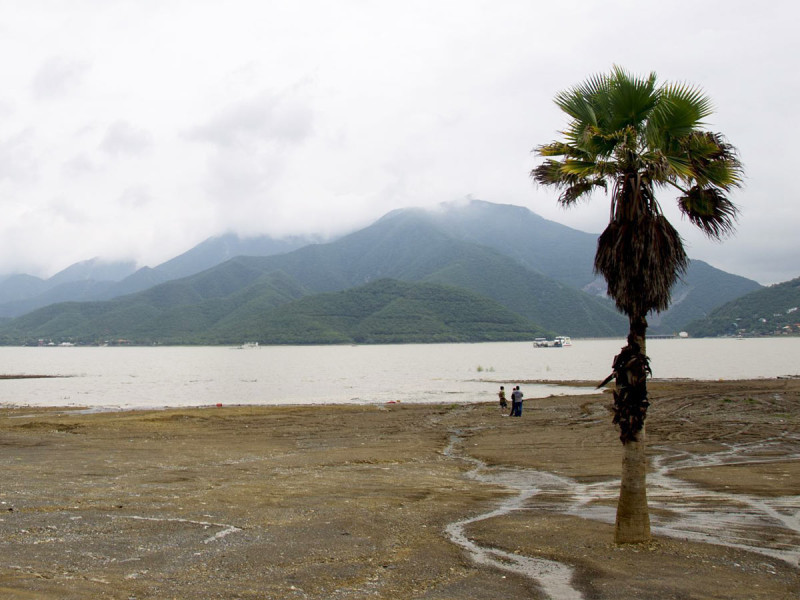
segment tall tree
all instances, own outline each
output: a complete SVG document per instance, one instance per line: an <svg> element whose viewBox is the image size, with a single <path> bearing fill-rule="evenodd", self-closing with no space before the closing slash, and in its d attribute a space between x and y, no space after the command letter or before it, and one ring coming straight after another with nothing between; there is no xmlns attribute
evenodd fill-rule
<svg viewBox="0 0 800 600"><path fill-rule="evenodd" d="M622 476L614 539L619 543L646 541L651 536L646 491L645 417L648 406L647 377L650 371L646 350L647 314L668 309L672 286L686 270L689 262L680 236L663 214L656 197L657 189L676 189L679 211L711 238L720 240L733 232L738 213L728 194L742 182L743 170L735 149L719 134L703 130L703 119L712 113L710 100L696 87L678 83L658 84L655 72L640 78L616 66L607 74L600 74L556 95L555 102L570 119L562 139L537 147L535 152L545 159L530 172L536 183L560 190L559 203L568 208L598 189L611 192L610 222L598 240L594 266L607 282L609 294L629 319L630 327L626 345L614 360L611 378L615 378L613 422L619 426L623 450Z"/></svg>

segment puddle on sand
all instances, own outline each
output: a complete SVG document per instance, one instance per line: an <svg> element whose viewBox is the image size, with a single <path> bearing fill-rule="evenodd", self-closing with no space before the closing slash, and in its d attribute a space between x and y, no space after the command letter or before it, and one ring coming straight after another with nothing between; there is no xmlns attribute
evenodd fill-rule
<svg viewBox="0 0 800 600"><path fill-rule="evenodd" d="M719 452L699 455L662 446L653 447L653 470L648 475L648 491L651 508L663 508L674 513L654 520L655 531L666 535L734 547L754 552L784 561L796 567L800 564L800 496L761 497L739 493L708 490L678 478L682 469L728 465L740 465L783 462L800 460L800 439L796 436L784 436L759 442L743 444L728 444ZM785 452L787 445L799 449L795 452Z"/></svg>
<svg viewBox="0 0 800 600"><path fill-rule="evenodd" d="M678 478L678 471L689 468L800 460L800 438L786 436L756 443L728 445L718 452L699 455L663 446L655 446L650 449L653 468L648 474L648 496L653 534L743 549L783 561L797 567L800 562L800 496L762 498L740 493L711 491ZM583 596L570 585L573 570L570 566L549 560L526 557L476 545L463 531L469 524L521 509L543 510L611 523L615 520L615 504L619 491L619 480L582 484L571 479L542 471L493 467L457 451L461 439L456 431L444 455L471 463L475 466L466 476L482 482L503 486L518 493L504 500L491 511L469 519L450 524L445 530L452 541L467 551L475 562L529 577L537 582L551 598L579 599ZM787 444L799 449L793 453L784 452Z"/></svg>
<svg viewBox="0 0 800 600"><path fill-rule="evenodd" d="M741 465L800 460L800 452L773 454L767 461L764 451L785 449L788 441L797 447L797 440L778 438L757 443L731 444L716 453L694 454L662 445L649 448L652 467L647 476L647 489L653 533L679 539L722 545L758 553L797 567L800 561L800 495L766 498L741 493L712 491L679 478L681 469L737 464ZM530 471L535 481L539 475L550 484L534 500L534 507L614 524L619 485L619 479L585 485L565 478ZM554 499L548 503L547 494L552 494ZM597 500L606 500L605 504L597 504Z"/></svg>
<svg viewBox="0 0 800 600"><path fill-rule="evenodd" d="M523 509L528 501L539 493L540 489L533 483L529 472L498 468L489 468L482 461L456 453L456 447L462 439L455 433L444 452L446 456L463 460L475 465L467 476L478 481L501 485L517 492L517 495L505 499L491 511L447 525L445 530L452 542L466 550L474 562L527 577L535 581L549 597L561 600L582 600L582 594L571 585L573 570L570 566L551 560L524 556L489 547L484 547L477 544L466 535L465 530L468 525L483 520L507 514L515 510Z"/></svg>

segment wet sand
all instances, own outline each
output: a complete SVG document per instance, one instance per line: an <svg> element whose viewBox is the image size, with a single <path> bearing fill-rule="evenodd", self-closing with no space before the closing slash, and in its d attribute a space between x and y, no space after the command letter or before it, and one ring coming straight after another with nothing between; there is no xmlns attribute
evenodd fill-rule
<svg viewBox="0 0 800 600"><path fill-rule="evenodd" d="M621 450L607 410L609 394L525 401L522 419L502 417L489 391L486 404L283 407L228 406L190 409L82 414L58 409L0 408L1 484L0 495L0 597L11 599L143 598L484 599L509 598L798 598L800 591L800 379L727 382L651 381L652 404L647 423L651 462L649 494L655 535L651 544L614 546L613 517Z"/></svg>

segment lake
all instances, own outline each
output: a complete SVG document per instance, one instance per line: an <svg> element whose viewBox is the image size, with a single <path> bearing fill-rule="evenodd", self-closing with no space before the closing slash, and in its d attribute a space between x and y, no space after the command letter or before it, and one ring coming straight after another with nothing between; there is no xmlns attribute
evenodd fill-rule
<svg viewBox="0 0 800 600"><path fill-rule="evenodd" d="M623 339L575 340L570 348L534 348L530 342L362 346L267 346L239 349L223 347L0 347L1 374L53 375L57 378L0 380L0 404L39 406L78 406L127 409L225 404L277 404L423 402L460 403L494 400L500 382L508 386L526 380L601 380L609 374L611 362L624 343ZM655 378L740 379L800 374L800 338L714 339L648 340L648 349ZM568 393L589 393L591 389L529 384L521 386L526 398Z"/></svg>

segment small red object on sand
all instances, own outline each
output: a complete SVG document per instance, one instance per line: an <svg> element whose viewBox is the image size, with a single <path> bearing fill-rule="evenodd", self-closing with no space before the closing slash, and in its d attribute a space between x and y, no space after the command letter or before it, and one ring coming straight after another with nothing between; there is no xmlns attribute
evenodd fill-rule
<svg viewBox="0 0 800 600"><path fill-rule="evenodd" d="M218 403L217 402L216 407L222 407L222 403Z"/></svg>

